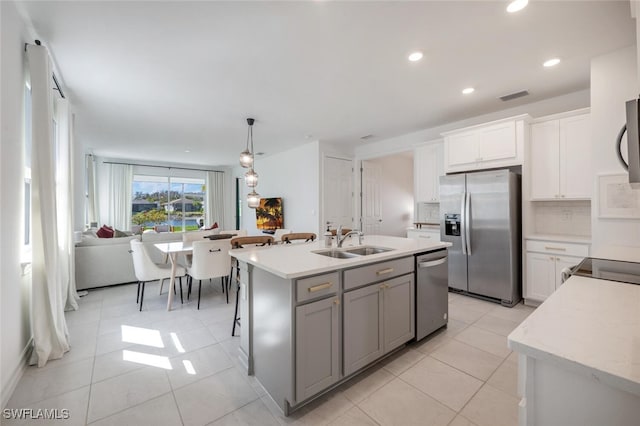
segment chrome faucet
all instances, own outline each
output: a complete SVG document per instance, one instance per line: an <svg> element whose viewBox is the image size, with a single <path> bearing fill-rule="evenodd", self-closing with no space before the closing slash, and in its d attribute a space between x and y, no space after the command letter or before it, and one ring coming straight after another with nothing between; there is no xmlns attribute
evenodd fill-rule
<svg viewBox="0 0 640 426"><path fill-rule="evenodd" d="M354 230L350 231L346 234L343 236L341 236L342 232L342 226L339 226L337 232L336 236L337 240L337 248L341 248L343 243L346 239L348 237L352 235L357 235L358 237L358 245L362 245L362 240L363 234L362 232L358 230Z"/></svg>

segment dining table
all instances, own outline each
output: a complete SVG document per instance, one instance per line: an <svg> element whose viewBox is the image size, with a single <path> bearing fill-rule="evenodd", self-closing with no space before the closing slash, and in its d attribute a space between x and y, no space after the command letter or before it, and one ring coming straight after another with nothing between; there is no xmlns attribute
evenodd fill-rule
<svg viewBox="0 0 640 426"><path fill-rule="evenodd" d="M177 266L178 262L178 255L183 254L192 254L193 250L192 241L176 241L178 242L158 243L154 244L155 247L162 252L168 255L171 262L171 274L169 286L169 290L167 307L167 311L170 311L172 307Z"/></svg>

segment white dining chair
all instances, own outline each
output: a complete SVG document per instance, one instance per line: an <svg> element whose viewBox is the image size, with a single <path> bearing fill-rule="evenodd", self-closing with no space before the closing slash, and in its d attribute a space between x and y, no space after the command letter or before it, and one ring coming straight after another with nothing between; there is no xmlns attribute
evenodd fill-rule
<svg viewBox="0 0 640 426"><path fill-rule="evenodd" d="M193 251L191 264L187 269L187 273L189 281L188 299L190 295L193 279L199 280L198 297L198 303L197 307L199 310L201 297L202 279L208 279L221 278L221 282L224 292L229 276L229 266L231 259L229 253L230 247L229 240L224 240L202 241L195 241L192 243Z"/></svg>
<svg viewBox="0 0 640 426"><path fill-rule="evenodd" d="M191 243L195 241L208 241L203 238L214 233L210 230L203 231L194 231L186 232L182 233L182 239L183 243ZM185 254L184 266L188 268L191 264L192 258L192 254Z"/></svg>
<svg viewBox="0 0 640 426"><path fill-rule="evenodd" d="M147 252L145 245L140 241L134 239L129 242L131 247L130 251L132 255L135 275L138 281L137 302L140 306L140 312L142 309L144 294L145 282L160 280L161 286L164 279L170 279L171 275L171 264L157 264L152 261ZM181 302L183 301L181 276L185 275L185 268L176 265L176 277L179 277L181 298Z"/></svg>

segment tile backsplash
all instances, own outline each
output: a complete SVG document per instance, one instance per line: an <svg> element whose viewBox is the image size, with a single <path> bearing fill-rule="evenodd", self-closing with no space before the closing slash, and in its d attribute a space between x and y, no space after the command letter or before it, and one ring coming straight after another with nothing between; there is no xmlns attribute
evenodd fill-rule
<svg viewBox="0 0 640 426"><path fill-rule="evenodd" d="M440 219L439 218L439 203L434 203L418 202L417 207L415 218L415 222L427 222L438 223Z"/></svg>
<svg viewBox="0 0 640 426"><path fill-rule="evenodd" d="M533 208L535 233L540 234L565 235L591 237L591 206L589 201L564 201L560 202L533 202Z"/></svg>

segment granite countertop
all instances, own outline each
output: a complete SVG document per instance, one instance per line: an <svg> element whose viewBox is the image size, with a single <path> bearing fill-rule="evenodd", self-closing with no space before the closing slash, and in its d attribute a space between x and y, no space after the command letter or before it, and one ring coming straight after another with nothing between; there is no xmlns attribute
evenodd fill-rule
<svg viewBox="0 0 640 426"><path fill-rule="evenodd" d="M344 259L327 257L311 252L325 249L323 240L307 243L289 244L230 250L231 256L286 279L290 279L353 267L439 249L449 247L451 243L427 240L374 235L365 235L363 239L363 245L370 246L379 246L394 249L387 252ZM346 240L342 249L357 246L357 238L352 241Z"/></svg>
<svg viewBox="0 0 640 426"><path fill-rule="evenodd" d="M584 277L572 276L508 336L508 346L513 350L536 359L544 360L578 373L586 375L621 390L640 396L640 285L636 285Z"/></svg>

